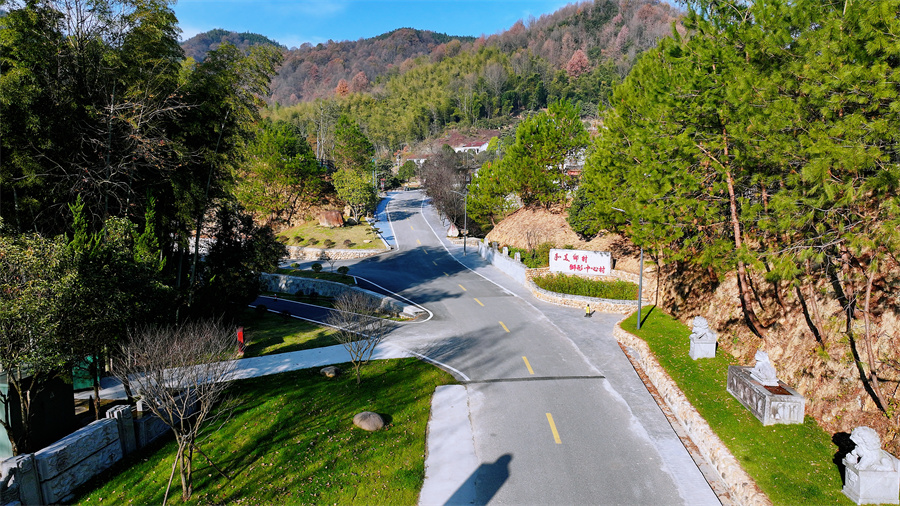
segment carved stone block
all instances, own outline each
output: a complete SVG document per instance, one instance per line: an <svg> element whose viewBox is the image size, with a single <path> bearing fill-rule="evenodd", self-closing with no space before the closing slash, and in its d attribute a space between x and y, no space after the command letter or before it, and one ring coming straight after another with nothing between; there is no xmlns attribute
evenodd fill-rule
<svg viewBox="0 0 900 506"><path fill-rule="evenodd" d="M73 466L52 478L46 480L42 475L41 490L45 503L54 504L66 502L72 498L72 492L97 474L107 469L123 458L121 446L117 440L102 448L95 448L95 453L89 455ZM109 420L112 424L115 428L115 420Z"/></svg>
<svg viewBox="0 0 900 506"><path fill-rule="evenodd" d="M134 425L131 406L116 406L108 410L106 414L107 418L115 419L118 427L120 443L123 451L123 455L127 455L135 451L136 447Z"/></svg>
<svg viewBox="0 0 900 506"><path fill-rule="evenodd" d="M116 419L105 419L94 422L47 447L35 453L35 459L42 481L52 478L76 465L100 449L111 444L119 447L118 430ZM45 502L57 502L46 497Z"/></svg>
<svg viewBox="0 0 900 506"><path fill-rule="evenodd" d="M732 395L766 426L776 424L799 424L803 423L805 412L805 398L795 390L779 380L777 386L765 386L751 377L750 372L753 368L740 366L729 366L727 376L727 391Z"/></svg>
<svg viewBox="0 0 900 506"><path fill-rule="evenodd" d="M18 502L25 505L40 504L46 503L42 498L38 473L34 461L34 454L24 454L0 461L0 473L6 482L8 489L4 489L0 494L4 505Z"/></svg>
<svg viewBox="0 0 900 506"><path fill-rule="evenodd" d="M714 358L715 356L717 343L715 341L711 342L704 342L691 340L690 344L689 353L690 358L696 360L700 358Z"/></svg>
<svg viewBox="0 0 900 506"><path fill-rule="evenodd" d="M845 481L842 492L857 504L900 504L900 467L897 459L883 450L879 450L883 453L883 458L889 458L893 465L893 470L860 469L857 463L845 461Z"/></svg>

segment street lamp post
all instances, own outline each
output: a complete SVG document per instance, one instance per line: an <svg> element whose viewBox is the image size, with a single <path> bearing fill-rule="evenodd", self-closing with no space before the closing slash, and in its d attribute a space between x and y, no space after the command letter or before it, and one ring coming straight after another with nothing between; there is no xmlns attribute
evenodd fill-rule
<svg viewBox="0 0 900 506"><path fill-rule="evenodd" d="M466 193L461 193L453 190L449 190L455 193L464 197L464 227L462 232L464 237L464 256L468 255L466 251L467 241L467 237L468 233L467 226L467 201L468 191L466 188Z"/></svg>
<svg viewBox="0 0 900 506"><path fill-rule="evenodd" d="M642 294L642 284L644 268L643 256L643 248L641 245L640 250L640 256L639 279L639 291L637 299L638 304L637 313L637 318L636 329L640 331L641 325ZM623 209L612 207L613 210L627 214Z"/></svg>

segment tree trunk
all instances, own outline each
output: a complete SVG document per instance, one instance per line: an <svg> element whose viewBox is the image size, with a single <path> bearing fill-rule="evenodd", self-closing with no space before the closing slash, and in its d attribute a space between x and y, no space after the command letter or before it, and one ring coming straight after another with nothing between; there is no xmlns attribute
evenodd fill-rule
<svg viewBox="0 0 900 506"><path fill-rule="evenodd" d="M869 374L869 380L878 402L881 410L885 413L888 406L881 392L880 387L876 373L875 357L872 351L871 338L870 313L870 309L871 291L874 277L877 269L870 267L871 271L868 273L866 289L864 318L865 322L865 342L867 355Z"/></svg>
<svg viewBox="0 0 900 506"><path fill-rule="evenodd" d="M752 297L745 265L742 260L738 260L738 271L737 280L741 303L744 316L751 330L761 338L765 338L767 330L759 320L752 308ZM740 250L742 246L741 231L737 210L736 199L734 188L734 179L730 170L726 168L726 176L729 195L731 220L733 228L734 239L736 250Z"/></svg>
<svg viewBox="0 0 900 506"><path fill-rule="evenodd" d="M95 420L100 420L100 391L98 367L97 363L100 358L95 354L90 356L92 360L89 366L89 374L91 374L91 379L94 395L94 406Z"/></svg>

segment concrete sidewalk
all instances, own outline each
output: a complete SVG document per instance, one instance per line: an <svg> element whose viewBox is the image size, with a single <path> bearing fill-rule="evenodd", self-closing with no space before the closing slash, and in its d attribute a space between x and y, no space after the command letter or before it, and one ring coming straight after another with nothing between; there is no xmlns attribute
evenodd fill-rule
<svg viewBox="0 0 900 506"><path fill-rule="evenodd" d="M245 379L316 367L350 362L350 357L343 345L336 345L327 347L256 357L238 359L230 379L235 380ZM110 377L101 378L100 399L125 400L126 396L120 380ZM387 359L408 358L416 356L406 349L390 343L383 343L375 349L372 359ZM92 390L78 392L74 395L76 399L86 399L94 395Z"/></svg>

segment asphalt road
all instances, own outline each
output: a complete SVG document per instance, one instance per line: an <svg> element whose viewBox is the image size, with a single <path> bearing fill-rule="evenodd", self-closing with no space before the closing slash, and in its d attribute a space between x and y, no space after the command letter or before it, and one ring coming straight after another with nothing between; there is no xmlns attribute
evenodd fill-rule
<svg viewBox="0 0 900 506"><path fill-rule="evenodd" d="M611 328L620 316L599 314L587 321L581 311L537 302L513 281L481 262L473 243L467 257L457 259L448 252L441 237L440 223L419 192L392 192L381 227L395 246L394 252L363 260L340 263L351 266L350 272L427 308L434 315L426 322L400 325L388 339L451 367L467 387L474 441L459 444L472 444L481 465L465 486L474 487L475 504L720 504L618 347L611 345ZM458 497L473 497L470 490Z"/></svg>

